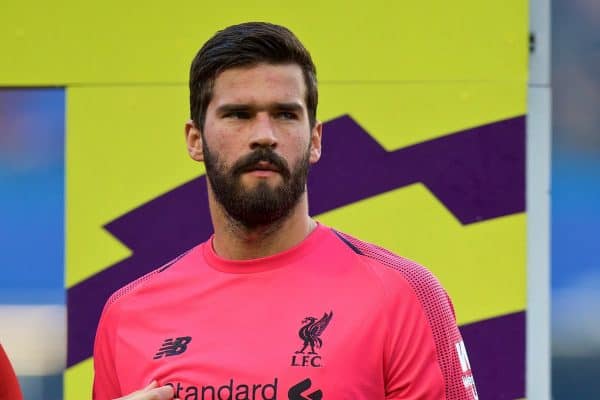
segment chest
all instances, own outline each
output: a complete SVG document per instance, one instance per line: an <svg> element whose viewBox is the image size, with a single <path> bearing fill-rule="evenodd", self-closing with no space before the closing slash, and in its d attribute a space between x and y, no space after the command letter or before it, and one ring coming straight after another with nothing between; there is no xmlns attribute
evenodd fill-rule
<svg viewBox="0 0 600 400"><path fill-rule="evenodd" d="M174 299L150 310L137 310L148 314L139 322L124 323L119 331L117 347L117 367L124 394L138 389L154 378L161 383L173 385L177 397L184 399L238 400L245 399L383 399L384 383L382 357L385 335L385 329L380 317L372 311L378 307L374 298L364 298L359 302L345 290L326 290L322 286L298 287L293 285L277 290L262 291L253 285L243 285L238 288L234 286L227 289L228 296L213 296L209 293L199 292L188 298Z"/></svg>

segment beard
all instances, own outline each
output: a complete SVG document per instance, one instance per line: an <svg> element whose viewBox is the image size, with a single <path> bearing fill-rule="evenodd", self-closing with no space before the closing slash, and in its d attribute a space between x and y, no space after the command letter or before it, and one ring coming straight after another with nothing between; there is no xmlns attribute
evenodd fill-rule
<svg viewBox="0 0 600 400"><path fill-rule="evenodd" d="M249 230L264 226L268 226L285 219L294 208L305 191L309 166L310 147L291 170L287 162L269 147L260 147L237 161L229 170L215 153L210 152L204 140L203 142L203 150L206 172L216 199L231 218ZM252 188L245 188L241 180L243 173L256 169L256 165L261 161L270 163L282 177L282 182L273 188L266 182L261 180Z"/></svg>

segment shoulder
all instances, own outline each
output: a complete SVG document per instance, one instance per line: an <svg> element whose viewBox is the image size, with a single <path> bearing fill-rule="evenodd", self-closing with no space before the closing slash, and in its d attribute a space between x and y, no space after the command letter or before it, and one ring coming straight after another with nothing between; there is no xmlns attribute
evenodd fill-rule
<svg viewBox="0 0 600 400"><path fill-rule="evenodd" d="M171 278L171 273L176 270L178 265L182 264L186 258L195 248L192 248L150 272L145 274L114 292L105 303L101 318L105 318L107 314L114 314L115 310L121 308L121 306L131 301L142 291L150 287L154 288L158 288Z"/></svg>
<svg viewBox="0 0 600 400"><path fill-rule="evenodd" d="M345 233L333 230L334 232L373 272L379 276L385 291L410 291L414 298L429 316L432 317L439 312L446 313L450 312L454 318L454 311L445 290L433 273L421 264L396 254L382 247L356 238Z"/></svg>

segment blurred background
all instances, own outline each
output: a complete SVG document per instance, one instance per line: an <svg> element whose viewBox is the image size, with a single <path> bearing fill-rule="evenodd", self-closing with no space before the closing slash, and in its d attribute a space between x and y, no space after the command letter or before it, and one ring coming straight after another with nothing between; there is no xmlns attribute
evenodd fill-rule
<svg viewBox="0 0 600 400"><path fill-rule="evenodd" d="M65 97L63 88L23 89L4 89L0 90L0 247L2 256L0 286L0 340L18 375L26 399L60 399L62 395L62 372L66 351L66 320L64 278L64 167Z"/></svg>
<svg viewBox="0 0 600 400"><path fill-rule="evenodd" d="M555 399L597 399L600 391L600 263L598 256L600 245L600 2L593 0L557 0L552 2L552 79L553 101L552 202L552 255L552 386Z"/></svg>
<svg viewBox="0 0 600 400"><path fill-rule="evenodd" d="M552 208L551 218L552 230L552 387L554 400L595 399L600 391L600 263L597 255L600 245L600 64L600 3L596 0L557 0L552 3L552 86L553 91ZM65 94L62 89L0 89L0 245L2 257L2 278L0 282L0 327L4 333L22 326L28 326L27 349L2 342L14 362L26 399L61 399L63 390L61 370L64 366L66 328L65 315L63 236L64 232L64 132ZM27 359L34 353L48 354L47 364L33 366ZM46 129L38 130L30 123L34 120L42 121Z"/></svg>

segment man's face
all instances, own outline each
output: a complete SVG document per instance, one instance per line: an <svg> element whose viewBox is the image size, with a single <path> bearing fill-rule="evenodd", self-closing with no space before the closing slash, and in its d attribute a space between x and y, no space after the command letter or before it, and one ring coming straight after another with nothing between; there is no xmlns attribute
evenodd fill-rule
<svg viewBox="0 0 600 400"><path fill-rule="evenodd" d="M294 64L277 65L259 64L252 67L226 69L215 80L212 98L207 108L204 129L202 133L189 121L186 129L190 153L195 160L204 161L211 189L216 199L230 216L248 228L267 225L287 216L304 194L309 165L316 162L320 156L321 123L317 123L314 128L310 128L305 99L306 88L301 68Z"/></svg>

